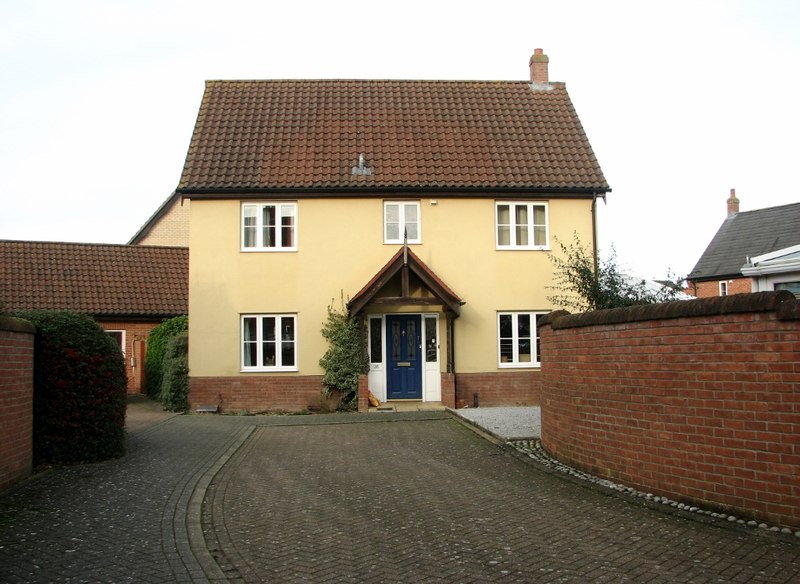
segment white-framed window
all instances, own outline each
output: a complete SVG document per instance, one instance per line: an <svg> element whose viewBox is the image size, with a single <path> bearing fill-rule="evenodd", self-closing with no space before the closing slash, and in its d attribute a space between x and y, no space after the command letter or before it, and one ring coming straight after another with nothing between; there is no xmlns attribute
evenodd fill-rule
<svg viewBox="0 0 800 584"><path fill-rule="evenodd" d="M800 298L800 281L787 281L785 282L776 282L774 285L774 290L778 291L781 290L786 290L792 292L796 297Z"/></svg>
<svg viewBox="0 0 800 584"><path fill-rule="evenodd" d="M728 282L726 281L720 281L719 284L719 296L727 296L728 294Z"/></svg>
<svg viewBox="0 0 800 584"><path fill-rule="evenodd" d="M275 203L243 203L241 207L241 251L297 251L297 202L277 202Z"/></svg>
<svg viewBox="0 0 800 584"><path fill-rule="evenodd" d="M105 330L106 333L113 338L118 345L123 356L126 354L125 348L126 330Z"/></svg>
<svg viewBox="0 0 800 584"><path fill-rule="evenodd" d="M297 320L295 314L246 314L241 316L241 363L242 371L297 371Z"/></svg>
<svg viewBox="0 0 800 584"><path fill-rule="evenodd" d="M386 201L384 204L384 243L389 244L404 243L404 236L407 236L407 242L416 244L421 243L420 205L419 201Z"/></svg>
<svg viewBox="0 0 800 584"><path fill-rule="evenodd" d="M540 341L538 329L538 320L545 312L524 311L526 312L498 312L498 345L499 367L506 368L538 367L540 363Z"/></svg>
<svg viewBox="0 0 800 584"><path fill-rule="evenodd" d="M497 201L496 206L496 246L497 250L515 249L536 250L549 250L549 237L548 204L544 202L513 202Z"/></svg>

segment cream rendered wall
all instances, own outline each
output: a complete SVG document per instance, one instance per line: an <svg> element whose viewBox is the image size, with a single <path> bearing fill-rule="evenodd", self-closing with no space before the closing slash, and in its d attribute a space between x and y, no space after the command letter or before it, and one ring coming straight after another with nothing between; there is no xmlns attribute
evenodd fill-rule
<svg viewBox="0 0 800 584"><path fill-rule="evenodd" d="M322 374L318 361L328 347L320 333L330 303L339 308L341 292L351 298L382 268L400 246L383 244L383 199L298 199L298 252L240 252L240 201L194 200L190 208L190 370L192 376L235 376L240 374L240 313L295 313L297 317L297 342L299 375ZM420 201L422 244L410 246L420 259L466 302L455 324L456 371L461 373L497 371L497 312L501 310L550 310L547 286L552 285L552 268L545 251L495 251L495 199L407 198ZM592 242L591 200L554 200L549 201L550 240L553 247L553 235L568 243L575 231L586 245ZM445 343L440 342L441 368L446 367ZM440 319L440 340L445 341L445 318Z"/></svg>

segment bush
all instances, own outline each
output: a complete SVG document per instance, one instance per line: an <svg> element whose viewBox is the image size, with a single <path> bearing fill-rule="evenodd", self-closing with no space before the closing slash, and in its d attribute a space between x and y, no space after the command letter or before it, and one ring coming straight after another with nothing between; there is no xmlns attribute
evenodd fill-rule
<svg viewBox="0 0 800 584"><path fill-rule="evenodd" d="M359 375L368 371L368 365L364 342L364 335L358 319L349 316L344 307L339 312L328 306L328 318L321 331L323 336L329 343L329 348L320 361L320 365L325 371L323 379L324 395L329 396L336 390L340 393L339 409L349 410L356 408L358 395L358 381Z"/></svg>
<svg viewBox="0 0 800 584"><path fill-rule="evenodd" d="M185 411L189 409L188 398L188 334L184 332L171 337L167 342L162 367L162 386L159 398L165 409L171 411Z"/></svg>
<svg viewBox="0 0 800 584"><path fill-rule="evenodd" d="M127 393L127 382L124 359L116 342L88 316L66 311L20 311L16 315L33 323L37 329L34 347L33 446L33 464L94 462L122 456L125 451L125 435L124 431Z"/></svg>
<svg viewBox="0 0 800 584"><path fill-rule="evenodd" d="M632 277L624 273L618 264L614 249L606 261L598 259L583 245L575 233L573 243L568 245L555 238L563 257L551 253L550 260L554 267L554 275L555 285L548 287L559 292L552 296L548 296L548 300L560 307L583 311L590 311L672 301L680 297L682 280L672 281L672 277L668 276L669 285L661 285L656 288L649 287L644 279Z"/></svg>
<svg viewBox="0 0 800 584"><path fill-rule="evenodd" d="M188 316L183 315L166 320L152 330L148 336L145 364L146 390L147 395L154 399L159 399L162 387L163 363L167 342L176 335L188 331Z"/></svg>

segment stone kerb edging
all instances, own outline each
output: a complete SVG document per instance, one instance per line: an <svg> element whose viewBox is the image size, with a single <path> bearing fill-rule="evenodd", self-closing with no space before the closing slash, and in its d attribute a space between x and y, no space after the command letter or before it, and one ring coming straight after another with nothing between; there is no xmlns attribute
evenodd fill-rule
<svg viewBox="0 0 800 584"><path fill-rule="evenodd" d="M790 291L782 290L688 300L681 300L659 304L651 304L573 314L563 310L555 311L544 316L539 322L539 326L549 325L555 330L561 329L657 320L742 313L765 312L775 312L778 320L800 320L800 303Z"/></svg>

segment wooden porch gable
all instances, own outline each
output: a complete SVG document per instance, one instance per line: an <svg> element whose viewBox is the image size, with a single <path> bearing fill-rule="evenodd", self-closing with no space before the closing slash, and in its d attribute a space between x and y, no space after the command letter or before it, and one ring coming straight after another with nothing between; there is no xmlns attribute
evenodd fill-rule
<svg viewBox="0 0 800 584"><path fill-rule="evenodd" d="M437 275L408 248L403 245L389 261L348 303L349 314L354 316L362 312L369 303L387 306L430 305L442 305L445 312L449 318L456 318L460 313L460 308L464 303ZM410 296L410 277L412 273L430 293L432 297ZM387 296L377 297L378 293L386 287L399 274L401 291L400 296Z"/></svg>

